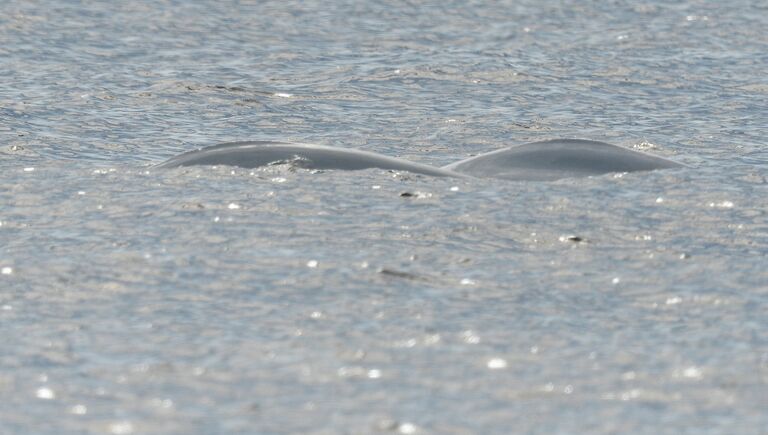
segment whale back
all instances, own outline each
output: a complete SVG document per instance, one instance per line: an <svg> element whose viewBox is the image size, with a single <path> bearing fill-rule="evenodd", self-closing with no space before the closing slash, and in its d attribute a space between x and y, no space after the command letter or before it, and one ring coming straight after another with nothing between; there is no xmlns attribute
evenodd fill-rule
<svg viewBox="0 0 768 435"><path fill-rule="evenodd" d="M670 160L602 142L576 139L558 139L524 144L479 155L442 167L444 169L476 177L516 180L543 181L598 175L610 173L632 172L681 167L681 165Z"/></svg>
<svg viewBox="0 0 768 435"><path fill-rule="evenodd" d="M465 177L460 174L434 167L365 151L310 144L261 141L251 141L220 144L182 154L158 165L159 168L169 168L198 165L218 165L254 168L278 164L288 164L307 169L327 169L360 170L374 168L389 170L407 171L419 174L435 176Z"/></svg>

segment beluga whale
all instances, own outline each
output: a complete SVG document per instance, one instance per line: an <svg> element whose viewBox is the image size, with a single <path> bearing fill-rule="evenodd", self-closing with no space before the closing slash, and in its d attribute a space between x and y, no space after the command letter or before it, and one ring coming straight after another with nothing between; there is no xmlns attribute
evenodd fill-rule
<svg viewBox="0 0 768 435"><path fill-rule="evenodd" d="M679 163L660 157L599 141L572 139L557 139L530 143L489 152L448 165L442 168L474 177L532 181L551 181L566 178L573 178L606 174L657 170L684 167Z"/></svg>
<svg viewBox="0 0 768 435"><path fill-rule="evenodd" d="M685 167L681 164L661 157L603 142L579 139L556 139L517 145L481 154L441 167L435 167L372 152L322 145L268 141L255 141L224 143L181 154L155 166L159 168L171 168L198 165L218 165L255 168L278 164L289 164L308 169L360 170L374 168L409 172L431 176L465 178L488 178L527 181L552 181L561 179L601 175L605 174L656 170Z"/></svg>
<svg viewBox="0 0 768 435"><path fill-rule="evenodd" d="M198 165L214 165L233 166L245 168L255 168L280 164L289 164L306 169L324 169L357 170L376 168L389 170L406 171L419 174L435 176L462 176L455 172L366 151L312 144L263 141L229 142L181 154L156 166L160 168L169 168Z"/></svg>

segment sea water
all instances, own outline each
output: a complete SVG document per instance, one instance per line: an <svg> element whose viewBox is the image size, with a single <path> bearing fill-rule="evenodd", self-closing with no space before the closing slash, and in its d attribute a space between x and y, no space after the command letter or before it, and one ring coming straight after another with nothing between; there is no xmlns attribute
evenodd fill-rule
<svg viewBox="0 0 768 435"><path fill-rule="evenodd" d="M765 434L768 429L768 151L765 137L768 120L768 6L760 2L656 1L172 1L3 0L0 15L0 434L327 434L690 433ZM236 139L298 141L368 150L437 166L510 145L560 137L602 140L675 160L688 168L539 183L473 179L444 179L385 171L310 171L282 166L253 170L219 167L155 170L152 165L181 152Z"/></svg>

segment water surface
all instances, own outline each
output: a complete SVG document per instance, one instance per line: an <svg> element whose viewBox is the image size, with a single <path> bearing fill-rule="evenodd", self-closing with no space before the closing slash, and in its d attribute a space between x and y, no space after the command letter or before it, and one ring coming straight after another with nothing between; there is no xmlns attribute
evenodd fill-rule
<svg viewBox="0 0 768 435"><path fill-rule="evenodd" d="M297 433L547 433L765 433L768 423L768 215L765 141L768 51L768 9L752 2L626 2L196 1L101 2L8 0L0 18L0 314L0 432L12 434ZM640 149L690 165L685 169L540 183L442 179L377 170L312 172L279 166L262 170L200 167L158 172L151 165L185 150L235 140L290 140L365 149L438 166L508 145L560 137L587 138Z"/></svg>

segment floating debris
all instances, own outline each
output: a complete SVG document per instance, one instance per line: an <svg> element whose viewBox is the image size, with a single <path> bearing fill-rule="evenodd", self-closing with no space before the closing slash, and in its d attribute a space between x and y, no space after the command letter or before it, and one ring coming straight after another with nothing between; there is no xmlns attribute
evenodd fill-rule
<svg viewBox="0 0 768 435"><path fill-rule="evenodd" d="M583 237L574 235L565 235L559 237L559 241L562 242L569 242L578 243L587 241Z"/></svg>

